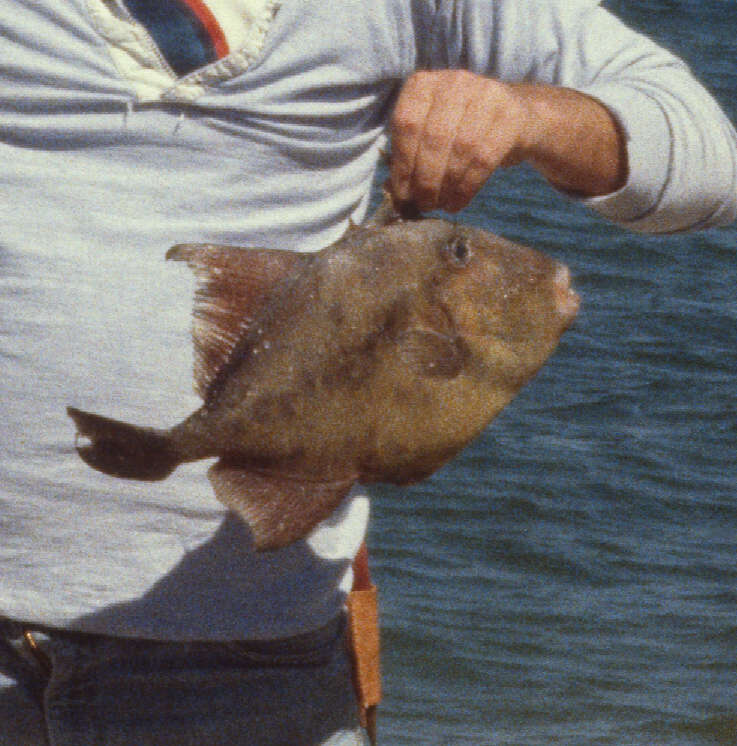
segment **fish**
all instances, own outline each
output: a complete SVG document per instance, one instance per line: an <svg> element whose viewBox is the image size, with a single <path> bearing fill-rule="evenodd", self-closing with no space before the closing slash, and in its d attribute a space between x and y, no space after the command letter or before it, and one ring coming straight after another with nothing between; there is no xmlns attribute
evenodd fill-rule
<svg viewBox="0 0 737 746"><path fill-rule="evenodd" d="M572 287L569 268L544 254L475 227L436 217L408 216L386 199L369 220L351 227L335 243L313 253L207 244L180 244L167 251L166 260L187 264L197 277L192 324L195 388L204 403L188 417L168 429L138 426L68 406L67 411L77 429L75 448L85 463L106 475L127 479L155 481L167 478L181 463L217 458L207 471L216 498L247 522L256 551L280 549L305 536L332 513L356 483L412 484L427 478L473 441L541 368L577 315L580 299Z"/></svg>

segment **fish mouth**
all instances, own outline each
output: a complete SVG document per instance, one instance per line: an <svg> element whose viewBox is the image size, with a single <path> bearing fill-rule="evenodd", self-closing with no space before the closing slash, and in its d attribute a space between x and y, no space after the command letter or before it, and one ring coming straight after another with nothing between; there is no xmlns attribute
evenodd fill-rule
<svg viewBox="0 0 737 746"><path fill-rule="evenodd" d="M553 279L553 295L556 309L564 323L564 328L568 328L574 321L579 311L581 300L579 295L575 292L571 286L571 276L568 267L562 264L558 264Z"/></svg>

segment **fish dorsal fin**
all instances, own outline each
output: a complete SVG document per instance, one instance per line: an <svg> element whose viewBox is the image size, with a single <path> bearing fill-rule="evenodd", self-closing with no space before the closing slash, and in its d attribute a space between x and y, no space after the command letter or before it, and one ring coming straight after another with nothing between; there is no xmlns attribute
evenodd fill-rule
<svg viewBox="0 0 737 746"><path fill-rule="evenodd" d="M180 244L167 251L166 259L186 262L194 272L198 282L194 303L192 332L195 351L194 377L196 391L204 399L209 385L226 362L236 344L246 334L271 295L284 279L296 272L309 259L309 255L286 251L263 249L254 249L206 244Z"/></svg>
<svg viewBox="0 0 737 746"><path fill-rule="evenodd" d="M326 482L304 481L294 477L249 470L248 466L222 459L209 469L208 476L218 499L235 512L247 523L252 533L255 547L258 551L279 549L305 536L321 521L326 519L333 512L348 493L355 480L351 478Z"/></svg>

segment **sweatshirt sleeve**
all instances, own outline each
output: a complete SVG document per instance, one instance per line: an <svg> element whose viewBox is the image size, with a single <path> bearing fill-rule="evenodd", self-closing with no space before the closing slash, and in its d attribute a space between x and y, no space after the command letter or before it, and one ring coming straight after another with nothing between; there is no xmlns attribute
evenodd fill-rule
<svg viewBox="0 0 737 746"><path fill-rule="evenodd" d="M438 3L433 28L424 57L430 67L461 67L507 81L535 81L574 88L601 101L617 119L626 139L630 174L624 187L612 194L583 201L606 218L634 230L656 233L673 232L726 224L737 218L737 134L714 99L693 76L684 62L643 35L631 30L593 0L461 0Z"/></svg>

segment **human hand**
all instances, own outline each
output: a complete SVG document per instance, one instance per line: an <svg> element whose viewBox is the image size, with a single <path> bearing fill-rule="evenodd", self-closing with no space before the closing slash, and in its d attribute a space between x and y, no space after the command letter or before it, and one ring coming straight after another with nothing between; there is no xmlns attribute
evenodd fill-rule
<svg viewBox="0 0 737 746"><path fill-rule="evenodd" d="M407 80L397 100L391 123L392 151L389 186L397 202L412 202L422 211L441 208L452 213L465 207L496 169L528 160L555 186L572 193L589 196L612 192L625 184L627 173L627 155L623 136L614 118L600 102L575 90L547 85L519 83L509 84L462 70L420 71Z"/></svg>
<svg viewBox="0 0 737 746"><path fill-rule="evenodd" d="M523 159L524 143L523 136L528 127L524 103L511 87L498 81L461 70L417 72L407 80L397 100L391 123L392 151L390 174L390 190L399 202L413 202L423 211L440 208L454 213L466 206L492 173L500 166L512 165Z"/></svg>

